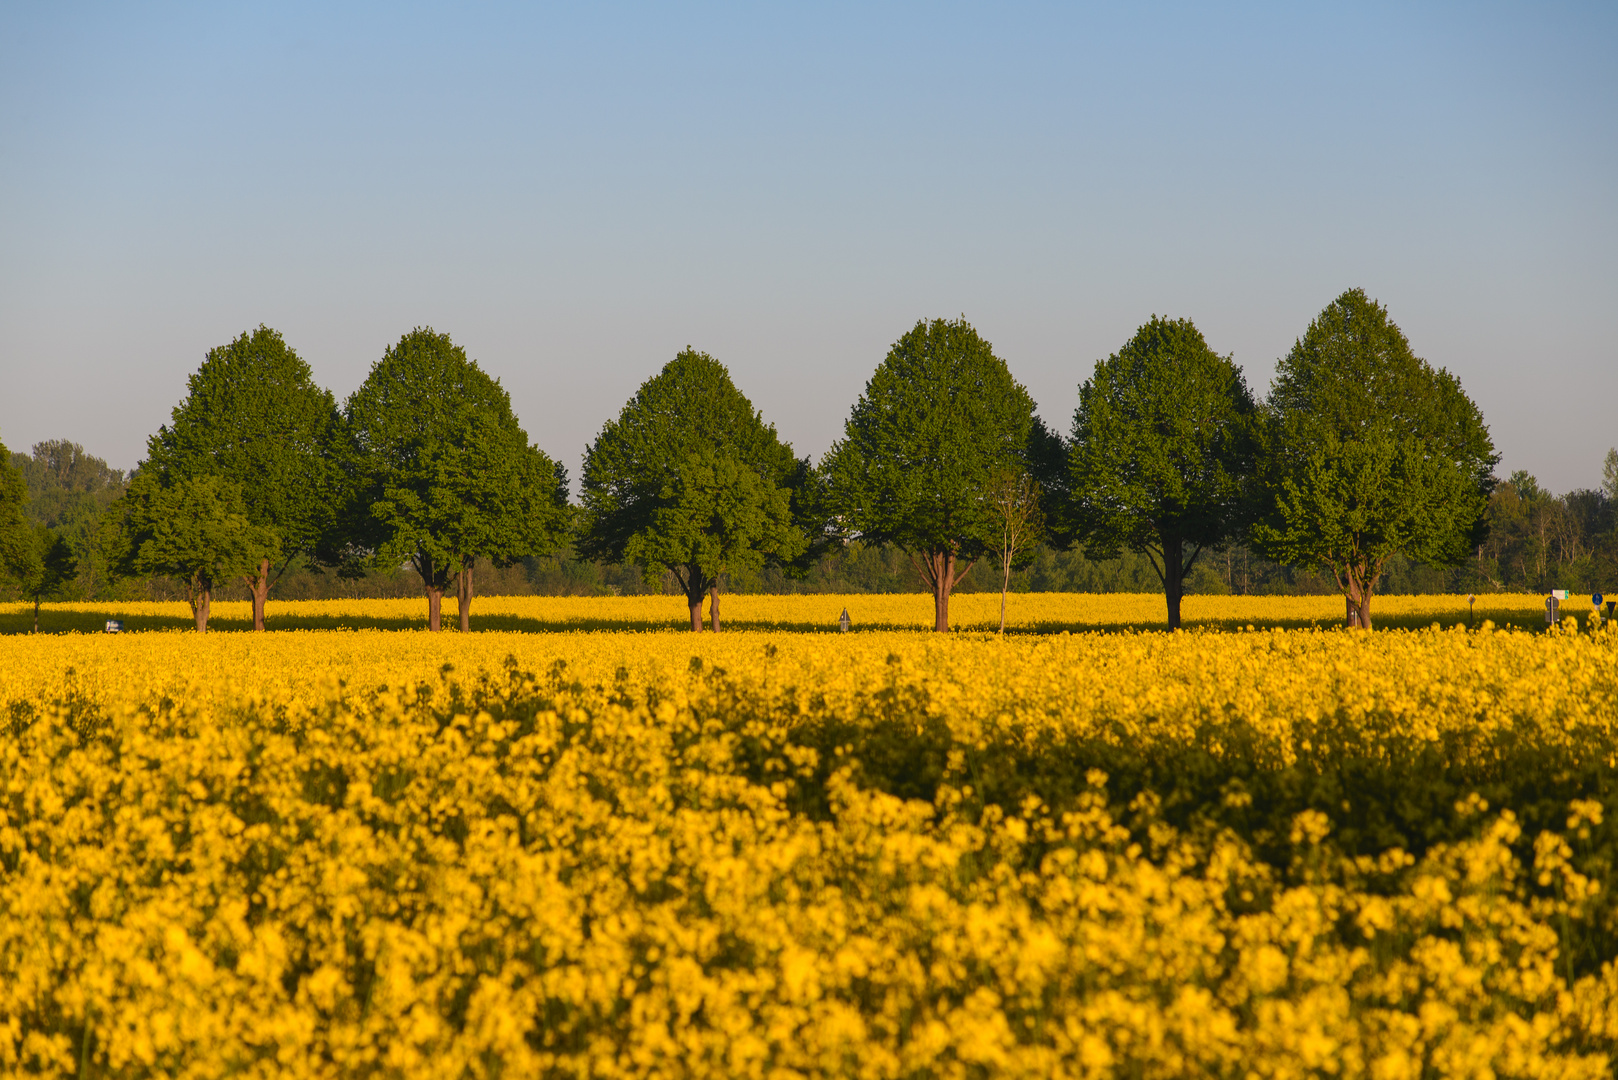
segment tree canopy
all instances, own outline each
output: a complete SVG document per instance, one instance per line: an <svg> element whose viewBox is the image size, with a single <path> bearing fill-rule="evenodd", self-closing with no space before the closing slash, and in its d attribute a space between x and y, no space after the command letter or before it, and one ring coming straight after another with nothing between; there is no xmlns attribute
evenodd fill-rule
<svg viewBox="0 0 1618 1080"><path fill-rule="evenodd" d="M985 341L965 320L922 320L896 342L873 374L846 423L844 438L833 445L821 464L828 484L827 505L843 535L878 543L890 543L905 551L935 595L935 630L947 632L949 594L975 561L997 550L1001 524L986 493L997 474L1039 471L1050 437L1035 415L1035 403Z"/></svg>
<svg viewBox="0 0 1618 1080"><path fill-rule="evenodd" d="M1070 529L1092 559L1114 558L1125 548L1148 555L1166 592L1168 626L1179 627L1184 581L1201 553L1235 534L1243 526L1245 482L1252 468L1254 401L1234 360L1215 354L1191 320L1152 317L1119 352L1097 363L1092 377L1080 387L1070 446Z"/></svg>
<svg viewBox="0 0 1618 1080"><path fill-rule="evenodd" d="M529 554L546 554L562 544L568 523L565 470L529 442L512 410L508 393L444 334L418 327L391 346L345 405L344 414L352 444L353 500L347 520L351 538L384 567L409 561L420 575L429 601L429 628L439 630L441 598L452 578L460 578L460 627L468 630L473 567L479 558L500 565Z"/></svg>
<svg viewBox="0 0 1618 1080"><path fill-rule="evenodd" d="M203 364L188 378L188 396L173 409L171 422L150 438L146 466L168 481L211 474L233 482L241 491L245 516L279 552L279 567L273 566L268 547L243 574L252 592L255 629L264 629L264 607L270 585L294 557L314 555L320 540L333 526L341 476L335 450L341 421L332 394L314 384L309 366L287 345L278 331L262 326L208 352Z"/></svg>
<svg viewBox="0 0 1618 1080"><path fill-rule="evenodd" d="M614 421L609 421L587 451L581 488L585 516L578 549L587 557L632 562L654 572L672 572L686 596L693 631L701 631L703 596L713 596L714 630L718 630L717 583L724 573L791 563L810 550L813 502L809 462L797 459L732 381L723 364L688 347L641 387Z"/></svg>
<svg viewBox="0 0 1618 1080"><path fill-rule="evenodd" d="M1282 562L1313 563L1330 570L1344 593L1349 624L1369 630L1371 598L1386 561L1396 553L1433 563L1459 563L1486 535L1486 512L1497 456L1481 414L1454 376L1417 358L1387 311L1359 289L1351 289L1323 310L1279 365L1266 408L1260 472L1269 493L1267 512L1251 533L1257 548Z"/></svg>

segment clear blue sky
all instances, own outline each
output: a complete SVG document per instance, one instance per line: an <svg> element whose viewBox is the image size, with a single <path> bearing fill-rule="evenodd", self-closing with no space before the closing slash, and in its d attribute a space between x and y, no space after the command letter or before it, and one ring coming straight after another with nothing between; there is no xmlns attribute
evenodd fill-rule
<svg viewBox="0 0 1618 1080"><path fill-rule="evenodd" d="M888 346L919 317L967 315L1059 428L1068 429L1079 382L1153 313L1193 318L1217 351L1233 353L1257 391L1309 320L1343 289L1359 285L1386 304L1420 355L1457 373L1488 419L1507 471L1524 467L1555 491L1598 484L1603 453L1618 440L1618 4L1395 4L518 6L42 4L0 3L0 436L14 450L48 437L70 437L121 468L133 466L208 349L261 322L279 329L340 399L356 388L386 345L417 324L448 332L508 388L530 438L576 471L583 448L640 384L687 343L713 354L800 453L822 454Z"/></svg>

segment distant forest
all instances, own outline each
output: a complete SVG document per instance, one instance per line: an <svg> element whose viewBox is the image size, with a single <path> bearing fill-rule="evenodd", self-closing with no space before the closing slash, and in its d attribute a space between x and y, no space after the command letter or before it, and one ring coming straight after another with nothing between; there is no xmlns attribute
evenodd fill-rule
<svg viewBox="0 0 1618 1080"><path fill-rule="evenodd" d="M1579 591L1618 590L1618 494L1607 489L1618 475L1618 454L1608 454L1606 485L1553 495L1525 472L1516 472L1495 488L1488 507L1488 536L1473 559L1458 567L1428 567L1396 556L1376 588L1379 593L1542 592L1558 587ZM162 578L112 579L104 549L103 514L127 486L128 475L68 440L50 440L10 456L28 486L27 518L65 535L80 559L80 574L64 588L64 599L187 600L187 582ZM771 566L757 573L728 575L724 588L735 593L885 593L930 591L907 557L894 547L852 543L819 557L805 576L796 579ZM650 579L636 566L580 559L569 550L553 556L526 558L510 566L482 570L478 590L484 595L679 595L682 588L667 574ZM1091 560L1079 549L1064 551L1041 545L1028 565L1011 572L1012 591L1159 592L1163 586L1145 556L1127 551L1115 559ZM1327 575L1265 560L1240 544L1230 544L1199 560L1185 586L1190 594L1332 594L1339 590ZM413 569L371 570L352 578L310 564L294 564L271 588L272 599L421 597L422 581ZM999 567L984 559L957 585L957 591L999 591ZM247 585L234 579L219 586L219 599L248 599ZM0 594L14 600L18 591L12 587Z"/></svg>

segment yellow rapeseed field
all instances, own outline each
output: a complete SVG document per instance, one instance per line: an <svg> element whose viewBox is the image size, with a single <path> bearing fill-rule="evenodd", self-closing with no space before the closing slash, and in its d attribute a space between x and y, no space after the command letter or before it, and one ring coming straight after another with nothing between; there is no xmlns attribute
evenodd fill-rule
<svg viewBox="0 0 1618 1080"><path fill-rule="evenodd" d="M843 635L786 631L425 634L374 629L0 636L0 1068L14 1074L150 1076L1297 1077L1607 1077L1618 1054L1617 928L1606 893L1614 813L1588 786L1618 765L1618 631L1566 628L1549 633L1451 627L1369 633L1303 629L995 636L879 630ZM824 626L846 600L873 625L926 625L926 598L725 598L732 626ZM477 615L586 626L662 619L649 600L478 600ZM1149 623L1144 602L1017 597L1019 625ZM1405 845L1379 842L1379 782L1443 820ZM415 620L413 604L270 605L274 619ZM1305 620L1306 605L1225 601L1187 614L1226 623ZM1538 769L1549 779L1516 811L1452 779L1470 777L1504 792ZM990 605L971 597L961 621L982 626ZM1349 775L1367 787L1308 787L1313 778Z"/></svg>
<svg viewBox="0 0 1618 1080"><path fill-rule="evenodd" d="M522 631L687 629L689 619L683 596L630 597L476 597L472 605L472 628ZM727 629L834 630L841 610L849 610L854 631L932 628L933 600L926 594L805 595L726 595L722 599L722 620ZM1162 628L1166 606L1162 594L1013 593L1008 602L1008 625L1014 633ZM1371 610L1377 627L1425 627L1435 622L1445 626L1490 621L1497 625L1544 626L1544 596L1500 593L1479 595L1472 606L1465 595L1376 597ZM1344 600L1339 596L1193 596L1184 597L1182 613L1185 626L1236 629L1246 626L1329 627L1344 622ZM424 598L390 600L269 601L266 611L268 629L425 628L427 612ZM44 604L41 630L96 632L109 617L124 620L127 630L192 628L192 613L185 602L123 602ZM951 626L968 631L994 630L999 624L999 593L961 593L951 599ZM213 601L212 630L251 629L251 608L247 601ZM0 632L26 631L33 625L31 604L0 604ZM1588 623L1592 609L1588 597L1574 597L1563 603L1560 614ZM452 595L443 604L446 626L456 622L456 601Z"/></svg>

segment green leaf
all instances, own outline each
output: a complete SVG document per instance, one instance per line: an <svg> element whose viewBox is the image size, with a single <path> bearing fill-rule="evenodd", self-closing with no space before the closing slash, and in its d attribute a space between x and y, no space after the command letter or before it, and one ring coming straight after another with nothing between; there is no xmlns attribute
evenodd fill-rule
<svg viewBox="0 0 1618 1080"><path fill-rule="evenodd" d="M709 356L687 348L640 388L615 421L609 421L587 451L582 483L584 516L578 551L586 557L635 563L652 572L675 571L691 599L702 596L722 574L796 563L810 551L815 501L808 461L798 460L734 384L724 366Z"/></svg>

